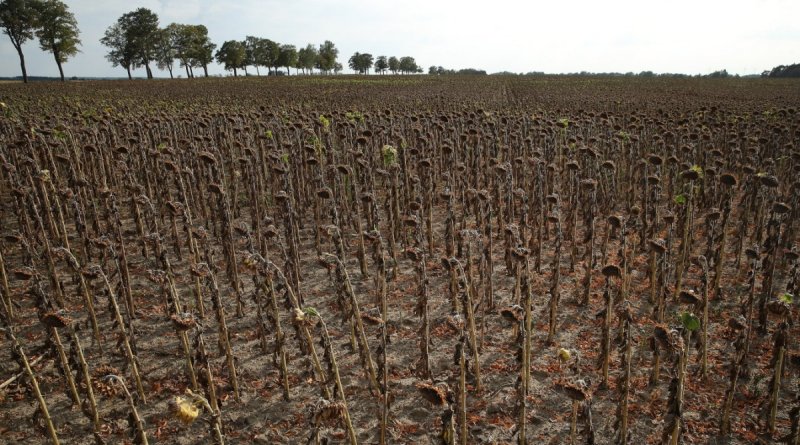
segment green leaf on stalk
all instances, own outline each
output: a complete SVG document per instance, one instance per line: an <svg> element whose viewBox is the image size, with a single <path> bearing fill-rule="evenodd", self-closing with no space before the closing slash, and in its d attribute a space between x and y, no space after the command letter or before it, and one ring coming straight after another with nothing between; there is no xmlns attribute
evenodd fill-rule
<svg viewBox="0 0 800 445"><path fill-rule="evenodd" d="M694 331L700 328L700 322L699 318L690 312L684 312L679 315L680 321L684 328L690 331Z"/></svg>

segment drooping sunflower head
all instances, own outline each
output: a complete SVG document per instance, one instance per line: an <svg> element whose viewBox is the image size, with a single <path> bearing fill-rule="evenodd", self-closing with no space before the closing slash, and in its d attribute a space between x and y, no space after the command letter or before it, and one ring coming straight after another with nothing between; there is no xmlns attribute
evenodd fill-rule
<svg viewBox="0 0 800 445"><path fill-rule="evenodd" d="M182 396L176 396L169 404L170 413L176 418L186 425L191 424L199 415L201 413L193 401Z"/></svg>

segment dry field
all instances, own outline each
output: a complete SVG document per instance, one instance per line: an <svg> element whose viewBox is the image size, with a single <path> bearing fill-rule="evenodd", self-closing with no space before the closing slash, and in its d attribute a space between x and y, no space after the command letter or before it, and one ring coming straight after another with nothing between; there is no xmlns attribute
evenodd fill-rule
<svg viewBox="0 0 800 445"><path fill-rule="evenodd" d="M800 353L797 342L800 237L800 82L759 79L662 79L569 77L316 77L0 84L0 385L0 442L19 444L205 443L611 444L800 443Z"/></svg>

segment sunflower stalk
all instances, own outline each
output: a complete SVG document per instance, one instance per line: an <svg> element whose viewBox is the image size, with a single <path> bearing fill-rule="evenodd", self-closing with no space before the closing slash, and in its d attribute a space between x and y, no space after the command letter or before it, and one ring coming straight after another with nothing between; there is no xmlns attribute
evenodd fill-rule
<svg viewBox="0 0 800 445"><path fill-rule="evenodd" d="M44 419L46 428L52 445L59 445L59 439L47 406L39 387L38 381L28 359L23 350L21 345L10 327L5 327L4 329L6 336L12 344L13 351L17 356L28 378L32 390L35 395L38 402L40 413Z"/></svg>
<svg viewBox="0 0 800 445"><path fill-rule="evenodd" d="M90 273L101 278L105 286L111 309L113 311L115 323L120 338L130 371L134 379L135 384L138 397L143 404L147 404L147 400L142 383L137 360L132 348L130 338L130 333L126 330L124 321L120 311L115 293L106 275L100 266L94 265L90 267Z"/></svg>

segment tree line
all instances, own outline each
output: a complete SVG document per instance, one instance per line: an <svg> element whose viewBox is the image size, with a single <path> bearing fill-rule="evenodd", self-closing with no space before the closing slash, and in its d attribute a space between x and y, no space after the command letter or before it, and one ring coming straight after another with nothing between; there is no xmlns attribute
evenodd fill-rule
<svg viewBox="0 0 800 445"><path fill-rule="evenodd" d="M456 70L452 69L447 69L441 66L433 66L433 65L429 67L428 72L429 75L487 75L487 72L484 70L480 70L472 68L468 68ZM505 74L513 75L516 73L504 72L502 73Z"/></svg>
<svg viewBox="0 0 800 445"><path fill-rule="evenodd" d="M762 72L762 77L781 78L791 77L795 78L800 77L800 63L795 64L787 65L780 65L769 70Z"/></svg>
<svg viewBox="0 0 800 445"><path fill-rule="evenodd" d="M202 68L204 76L208 77L208 65L217 62L237 77L240 69L247 75L248 67L254 67L258 76L261 67L266 68L268 74L282 74L278 68L285 68L287 76L291 67L306 74L317 70L322 73L340 73L344 68L337 60L339 52L334 43L328 40L317 46L309 44L299 49L290 44L282 44L267 38L248 36L242 41L232 40L225 41L219 47L210 40L205 25L172 23L164 27L160 27L158 14L146 8L139 8L121 16L107 28L100 42L109 49L105 58L115 67L123 67L131 80L133 69L144 68L148 79L153 78L153 67L167 71L172 79L175 75L175 62L184 69L187 78L195 77L195 69ZM52 53L58 66L61 80L65 81L62 64L79 52L78 47L81 43L76 19L66 4L59 0L1 0L0 5L0 26L9 37L19 57L24 82L29 81L22 46L36 36L42 49ZM375 60L371 54L357 52L349 59L349 65L354 71L366 74L372 67L379 75L387 72L409 74L423 72L413 57L380 56Z"/></svg>
<svg viewBox="0 0 800 445"><path fill-rule="evenodd" d="M217 62L237 76L240 69L247 75L248 67L254 67L258 76L262 67L267 68L267 74L282 74L278 68L285 68L288 76L291 67L306 74L317 70L324 74L342 72L343 66L337 61L339 52L334 43L328 40L317 46L309 44L299 49L290 44L282 44L266 38L247 36L243 41L227 40L219 47L209 39L207 28L203 25L172 23L161 29L157 14L146 8L138 8L119 17L115 23L108 27L100 40L108 49L106 59L115 67L123 67L132 80L132 70L144 67L148 79L153 78L152 66L168 71L171 78L175 76L174 68L176 60L188 78L196 77L194 70L202 68L204 76L208 77L208 65ZM0 0L0 27L9 38L19 57L23 81L28 81L23 44L37 37L41 49L52 54L58 67L60 78L64 82L63 63L78 53L81 42L76 19L65 3L60 0ZM424 72L413 57L380 56L376 58L370 53L355 52L348 60L348 65L355 73L366 74L372 69L377 74L412 74ZM762 73L762 77L800 77L800 64L782 65ZM433 75L485 75L486 71L474 69L448 70L440 66L431 66L427 73ZM571 73L571 75L611 75L649 77L688 77L682 74L656 74L650 71L638 73ZM729 77L726 69L710 73L707 77ZM527 75L543 75L544 73L532 72Z"/></svg>
<svg viewBox="0 0 800 445"><path fill-rule="evenodd" d="M62 64L79 52L78 48L81 44L79 37L80 32L75 18L66 4L59 0L2 0L0 4L0 27L10 39L19 56L23 80L27 83L28 79L22 46L28 41L36 37L42 50L52 53L59 70L60 78L64 82L64 76Z"/></svg>
<svg viewBox="0 0 800 445"><path fill-rule="evenodd" d="M320 44L318 48L311 44L298 50L293 44L280 44L270 39L251 36L247 36L244 41L229 40L224 42L215 55L217 62L224 66L226 70L233 71L234 76L238 76L238 70L243 70L247 75L247 67L252 66L256 68L256 75L260 75L259 67L267 68L267 74L279 74L278 68L286 68L286 75L290 74L289 68L295 68L309 74L316 68L323 73L338 72L342 70L342 65L336 61L339 52L334 43L328 40Z"/></svg>
<svg viewBox="0 0 800 445"><path fill-rule="evenodd" d="M207 27L200 25L172 23L160 29L158 15L146 8L139 8L134 11L124 14L107 29L101 42L110 49L105 57L114 65L125 68L130 79L132 69L145 67L148 79L153 77L151 65L155 64L159 69L168 71L172 79L175 74L173 68L176 61L185 71L188 78L195 77L194 69L202 67L204 76L208 78L208 65L216 61L237 76L240 69L247 71L247 66L254 66L259 74L259 67L266 67L269 73L277 73L278 67L294 67L305 70L316 68L325 73L335 69L338 51L332 42L326 40L318 49L310 44L298 51L294 45L280 44L270 39L249 36L243 41L231 40L223 42L219 47L209 39Z"/></svg>
<svg viewBox="0 0 800 445"><path fill-rule="evenodd" d="M418 66L414 58L409 56L398 58L394 56L389 57L381 55L374 59L372 54L355 52L350 58L348 62L349 67L354 71L360 74L367 74L373 67L376 74L385 74L388 70L394 74L408 74L423 73L422 68Z"/></svg>
<svg viewBox="0 0 800 445"><path fill-rule="evenodd" d="M194 77L193 69L202 67L207 78L207 65L215 61L238 77L240 69L247 75L249 67L254 67L257 75L261 75L260 68L266 68L268 75L284 74L279 68L286 68L286 75L290 75L290 68L295 68L297 72L312 73L315 69L324 74L341 72L344 67L337 61L339 52L334 43L328 39L317 47L310 43L299 49L294 45L280 43L267 38L247 35L244 40L227 40L218 47L209 40L207 28L202 25L190 25L173 23L164 28L159 28L158 15L146 8L139 8L122 16L108 28L101 42L110 49L106 58L114 65L124 67L131 79L131 69L145 67L148 78L153 78L151 64L155 63L159 69L169 71L170 77L174 77L173 66L176 59L186 71L187 77ZM371 54L357 52L349 59L349 65L355 72L366 73L374 66L377 73L390 72L407 74L423 72L412 57L401 58L381 56L375 60Z"/></svg>

